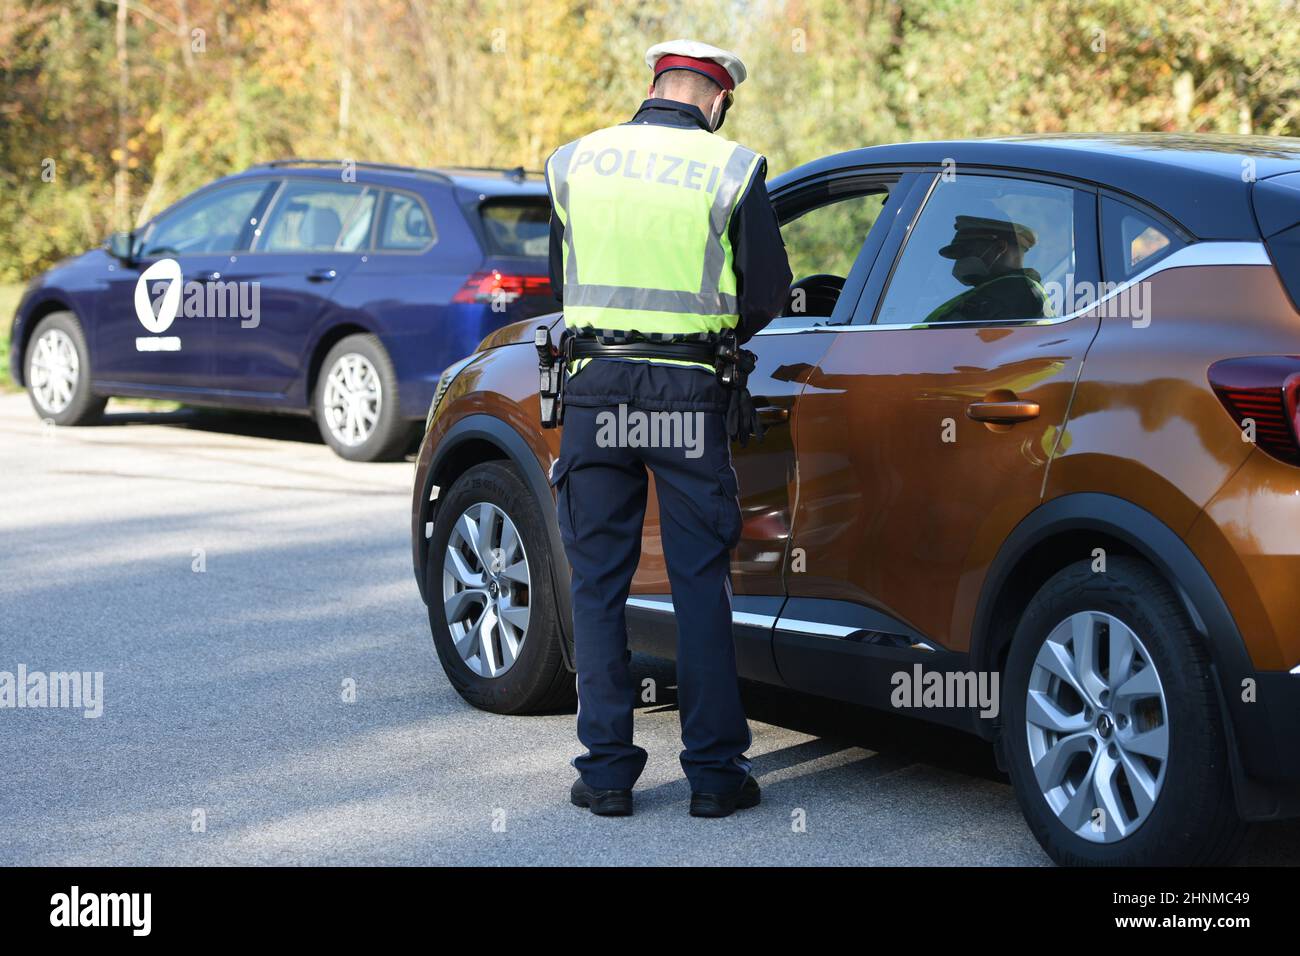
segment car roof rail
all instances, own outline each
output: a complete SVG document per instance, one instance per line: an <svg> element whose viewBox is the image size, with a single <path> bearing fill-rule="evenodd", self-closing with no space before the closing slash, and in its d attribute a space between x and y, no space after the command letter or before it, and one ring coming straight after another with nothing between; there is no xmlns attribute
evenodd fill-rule
<svg viewBox="0 0 1300 956"><path fill-rule="evenodd" d="M509 168L503 167L451 165L445 168L454 171L504 173L508 178L518 181L522 181L529 175L535 175L540 176L544 175L542 170L529 170L521 165Z"/></svg>
<svg viewBox="0 0 1300 956"><path fill-rule="evenodd" d="M437 170L396 164L351 160L323 158L284 158L253 165L249 168L278 168L296 166L313 166L317 167L332 166L341 167L348 162L359 168L383 172L398 172L406 174L420 175L444 182L450 182L452 178Z"/></svg>

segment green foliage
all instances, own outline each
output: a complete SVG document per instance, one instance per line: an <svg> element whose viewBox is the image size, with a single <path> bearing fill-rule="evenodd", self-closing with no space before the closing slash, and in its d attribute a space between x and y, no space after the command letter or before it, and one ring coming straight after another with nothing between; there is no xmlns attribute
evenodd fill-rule
<svg viewBox="0 0 1300 956"><path fill-rule="evenodd" d="M416 164L540 165L555 145L628 116L650 80L641 62L646 46L670 36L694 36L740 50L751 69L723 132L766 153L772 173L827 153L889 141L1060 131L1201 131L1295 135L1300 128L1300 18L1295 0L757 0L660 0L646 5L614 0L118 0L0 0L0 281L16 281L143 219L211 179L281 155L326 156ZM126 10L125 48L116 44L118 9Z"/></svg>
<svg viewBox="0 0 1300 956"><path fill-rule="evenodd" d="M879 214L886 194L882 192L815 208L786 224L782 231L793 275L797 278L819 273L826 273L847 278L862 242Z"/></svg>
<svg viewBox="0 0 1300 956"><path fill-rule="evenodd" d="M18 284L0 284L0 392L12 390L15 386L9 375L9 338L12 319L22 293L22 286Z"/></svg>

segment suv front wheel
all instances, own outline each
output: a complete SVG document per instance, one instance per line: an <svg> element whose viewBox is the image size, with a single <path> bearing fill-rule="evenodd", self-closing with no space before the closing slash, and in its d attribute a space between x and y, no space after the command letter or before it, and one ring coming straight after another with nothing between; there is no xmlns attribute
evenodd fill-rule
<svg viewBox="0 0 1300 956"><path fill-rule="evenodd" d="M1101 572L1085 560L1059 571L1033 597L1017 628L1005 669L1003 742L1015 793L1035 837L1056 863L1075 865L1191 865L1223 862L1231 857L1245 831L1234 804L1218 693L1203 639L1195 631L1177 595L1149 565L1135 558L1112 555Z"/></svg>
<svg viewBox="0 0 1300 956"><path fill-rule="evenodd" d="M491 461L470 468L453 483L440 500L429 541L425 592L434 644L444 670L454 688L468 702L481 709L506 714L553 712L571 708L576 698L574 676L564 665L553 570L543 512L514 466Z"/></svg>

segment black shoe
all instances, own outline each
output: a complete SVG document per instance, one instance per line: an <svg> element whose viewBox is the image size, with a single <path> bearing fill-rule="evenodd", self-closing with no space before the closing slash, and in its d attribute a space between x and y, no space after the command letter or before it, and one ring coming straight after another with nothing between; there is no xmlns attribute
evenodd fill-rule
<svg viewBox="0 0 1300 956"><path fill-rule="evenodd" d="M690 808L690 816L715 818L730 816L735 810L751 808L761 803L761 789L752 776L748 776L738 790L730 794L692 793Z"/></svg>
<svg viewBox="0 0 1300 956"><path fill-rule="evenodd" d="M628 816L633 814L633 804L632 791L628 789L595 790L579 778L571 787L571 803L576 806L587 808L594 814L604 816Z"/></svg>

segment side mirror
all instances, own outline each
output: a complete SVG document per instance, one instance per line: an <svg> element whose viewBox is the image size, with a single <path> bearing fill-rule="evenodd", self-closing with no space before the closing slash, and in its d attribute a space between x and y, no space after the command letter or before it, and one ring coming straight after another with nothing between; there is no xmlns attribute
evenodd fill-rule
<svg viewBox="0 0 1300 956"><path fill-rule="evenodd" d="M133 255L134 237L131 232L116 232L109 237L106 244L106 248L109 254L128 265L133 264L134 259Z"/></svg>

